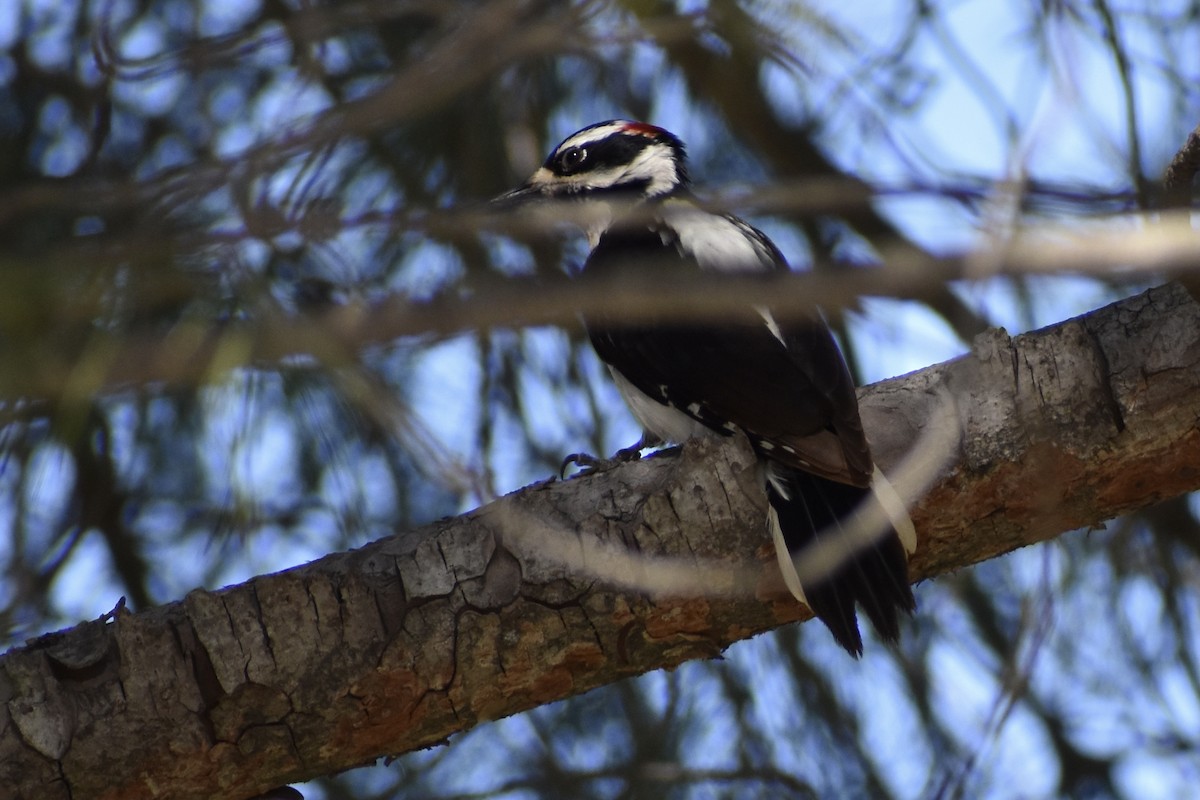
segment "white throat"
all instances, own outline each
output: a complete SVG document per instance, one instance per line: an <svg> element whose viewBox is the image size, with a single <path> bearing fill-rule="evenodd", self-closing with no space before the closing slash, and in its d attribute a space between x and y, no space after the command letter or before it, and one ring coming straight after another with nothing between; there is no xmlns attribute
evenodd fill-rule
<svg viewBox="0 0 1200 800"><path fill-rule="evenodd" d="M586 200L581 203L583 209L580 214L580 223L586 233L589 249L595 249L601 237L612 224L614 217L614 211L611 203L601 200Z"/></svg>

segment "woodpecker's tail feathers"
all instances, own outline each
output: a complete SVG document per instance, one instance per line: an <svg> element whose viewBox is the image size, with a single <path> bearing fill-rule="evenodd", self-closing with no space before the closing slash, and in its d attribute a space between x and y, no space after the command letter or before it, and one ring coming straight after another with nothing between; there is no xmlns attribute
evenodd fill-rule
<svg viewBox="0 0 1200 800"><path fill-rule="evenodd" d="M856 657L862 654L862 644L854 605L859 604L883 639L894 642L899 637L899 611L911 614L916 608L908 578L907 554L915 548L915 531L899 496L876 469L875 490L848 485L773 464L768 469L769 520L784 580L789 590L822 620L842 647Z"/></svg>

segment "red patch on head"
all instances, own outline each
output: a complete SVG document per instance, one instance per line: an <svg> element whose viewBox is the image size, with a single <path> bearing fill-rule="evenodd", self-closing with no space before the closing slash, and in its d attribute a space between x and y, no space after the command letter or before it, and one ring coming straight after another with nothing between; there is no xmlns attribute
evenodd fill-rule
<svg viewBox="0 0 1200 800"><path fill-rule="evenodd" d="M628 123L622 128L622 132L640 135L652 138L656 138L664 133L663 129L647 123L634 121Z"/></svg>

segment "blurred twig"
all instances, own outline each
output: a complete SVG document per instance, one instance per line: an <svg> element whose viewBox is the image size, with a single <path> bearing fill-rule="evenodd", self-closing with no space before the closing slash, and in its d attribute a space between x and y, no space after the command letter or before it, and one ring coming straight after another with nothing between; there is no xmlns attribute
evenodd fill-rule
<svg viewBox="0 0 1200 800"><path fill-rule="evenodd" d="M331 367L350 363L363 346L413 336L443 336L493 326L577 325L579 313L617 315L631 322L720 321L756 305L768 305L780 316L810 313L814 304L832 308L847 307L864 295L922 300L957 279L984 279L1007 274L1029 275L1074 273L1159 280L1162 275L1189 275L1200 261L1200 242L1185 215L1174 215L1151 227L1064 228L1022 232L998 251L974 252L938 259L893 257L885 268L745 276L678 274L661 270L637 270L635 263L618 281L600 283L553 277L496 282L474 296L447 296L422 304L395 297L375 304L351 302L319 314L291 314L263 309L250 321L214 324L196 320L181 322L165 335L91 330L86 340L86 353L103 353L104 363L80 363L81 352L41 346L36 336L0 353L0 396L59 398L68 387L78 399L112 386L153 381L192 384L212 379L232 367L268 363L303 354Z"/></svg>

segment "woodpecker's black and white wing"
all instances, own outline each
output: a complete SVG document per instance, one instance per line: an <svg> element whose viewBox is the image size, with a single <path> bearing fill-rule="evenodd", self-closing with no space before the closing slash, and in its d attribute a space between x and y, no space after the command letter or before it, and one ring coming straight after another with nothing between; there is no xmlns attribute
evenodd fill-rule
<svg viewBox="0 0 1200 800"><path fill-rule="evenodd" d="M587 327L598 356L657 405L665 405L714 431L740 431L779 464L799 468L839 482L864 487L872 482L873 465L859 417L853 383L832 334L815 309L804 320L779 323L768 308L756 308L721 323L675 323L650 319L631 326L615 315L587 318ZM787 269L781 254L761 232L734 218L705 214L712 222L692 218L691 211L665 216L647 225L614 226L601 238L585 265L585 280L619 280L619 275L658 269L684 277L689 270L740 271ZM676 441L681 438L650 427L654 432Z"/></svg>
<svg viewBox="0 0 1200 800"><path fill-rule="evenodd" d="M633 412L646 428L668 440L681 441L704 429L723 434L743 431L763 460L774 537L784 578L793 594L808 604L851 654L862 652L854 605L860 604L883 636L892 641L898 636L898 611L910 612L915 606L907 578L906 549L893 531L886 531L865 545L838 547L845 520L865 503L877 502L871 488L876 474L859 416L853 382L831 332L816 311L800 321L781 322L766 308L757 308L718 324L647 320L628 325L617 316L591 316L585 321L596 353L609 365ZM670 270L677 274L698 269L733 271L787 268L782 256L765 235L738 219L704 213L682 198L662 201L659 216L648 223L644 217L610 227L599 240L584 268L585 280L614 280L629 270ZM845 554L832 560L826 573L801 581L793 559L825 541L825 550Z"/></svg>

